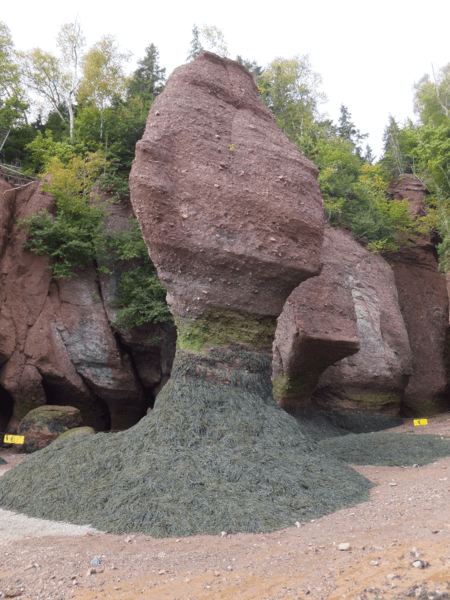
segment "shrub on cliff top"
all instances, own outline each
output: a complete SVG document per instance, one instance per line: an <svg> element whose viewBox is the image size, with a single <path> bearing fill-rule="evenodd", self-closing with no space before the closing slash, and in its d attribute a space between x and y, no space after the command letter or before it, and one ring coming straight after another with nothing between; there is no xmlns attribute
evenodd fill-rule
<svg viewBox="0 0 450 600"><path fill-rule="evenodd" d="M52 158L48 165L52 180L43 184L43 190L54 195L56 203L56 213L54 217L46 211L42 211L35 215L24 219L20 222L27 234L27 239L23 247L37 254L42 254L52 259L51 269L56 278L69 278L73 276L75 267L83 267L105 253L104 223L106 214L104 208L97 199L91 200L91 191L99 173L105 164L104 158L96 153L89 153L84 157L72 156L65 165L58 157Z"/></svg>
<svg viewBox="0 0 450 600"><path fill-rule="evenodd" d="M166 322L172 319L165 300L166 291L158 279L136 219L131 219L129 229L115 234L107 240L105 232L106 209L98 198L91 199L92 189L106 161L101 154L93 153L84 157L72 156L65 165L60 158L54 157L47 163L51 174L51 181L43 184L44 191L52 192L56 202L56 216L44 211L20 221L28 236L23 247L53 260L49 266L55 278L70 278L75 275L75 270L107 257L107 250L111 251L116 259L127 261L136 259L140 264L121 275L118 304L120 308L115 321L124 329L150 322ZM97 266L98 271L109 273L107 266Z"/></svg>

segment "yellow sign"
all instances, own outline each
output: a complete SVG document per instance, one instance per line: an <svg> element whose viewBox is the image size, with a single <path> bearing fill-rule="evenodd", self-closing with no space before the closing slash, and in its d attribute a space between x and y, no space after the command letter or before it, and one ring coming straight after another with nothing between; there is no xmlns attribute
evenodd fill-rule
<svg viewBox="0 0 450 600"><path fill-rule="evenodd" d="M427 419L415 419L414 422L414 426L420 426L429 424Z"/></svg>
<svg viewBox="0 0 450 600"><path fill-rule="evenodd" d="M24 436L12 435L5 435L4 438L4 443L15 444L23 444L24 442Z"/></svg>

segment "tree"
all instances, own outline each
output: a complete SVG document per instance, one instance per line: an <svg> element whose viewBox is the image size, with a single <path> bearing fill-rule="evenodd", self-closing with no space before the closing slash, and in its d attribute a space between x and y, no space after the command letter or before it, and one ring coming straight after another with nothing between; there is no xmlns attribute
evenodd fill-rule
<svg viewBox="0 0 450 600"><path fill-rule="evenodd" d="M195 23L192 29L193 39L192 37L191 45L187 59L189 61L194 60L204 49L200 41L200 30Z"/></svg>
<svg viewBox="0 0 450 600"><path fill-rule="evenodd" d="M144 96L145 98L153 100L157 95L163 91L164 87L165 75L166 69L159 66L159 51L152 42L146 49L144 58L138 61L138 69L135 70L128 85L128 95L132 97L138 96Z"/></svg>
<svg viewBox="0 0 450 600"><path fill-rule="evenodd" d="M302 150L309 146L309 137L316 134L319 128L317 123L320 117L318 108L320 104L326 101L326 96L319 90L322 80L320 75L313 71L308 55L298 56L288 59L277 58L267 67L259 79L258 84L264 102L275 115L278 124L292 142L298 145Z"/></svg>
<svg viewBox="0 0 450 600"><path fill-rule="evenodd" d="M339 123L337 128L337 132L339 136L349 141L353 145L355 153L360 157L362 152L361 142L368 137L368 134L361 134L354 124L351 119L351 114L346 106L342 104L340 108L340 113Z"/></svg>
<svg viewBox="0 0 450 600"><path fill-rule="evenodd" d="M391 176L396 177L406 173L412 173L416 171L415 156L415 149L419 141L417 127L409 119L403 127L399 126L394 117L390 115L388 124L385 129L383 138L384 144L384 152L381 162L384 168L391 173Z"/></svg>
<svg viewBox="0 0 450 600"><path fill-rule="evenodd" d="M44 183L44 190L53 194L56 202L56 213L54 217L44 210L19 222L27 233L27 240L23 247L37 254L43 254L52 259L51 269L55 278L69 278L75 275L74 269L85 266L105 254L105 242L104 223L106 214L103 206L97 201L93 203L91 199L91 191L104 165L104 157L97 153L89 153L84 157L74 156L64 163L57 157L53 157L47 165L51 176L51 182Z"/></svg>
<svg viewBox="0 0 450 600"><path fill-rule="evenodd" d="M207 45L209 50L217 54L222 57L226 57L229 53L227 44L222 30L217 27L218 26L213 25L211 26L205 25L201 28L200 32L204 40Z"/></svg>
<svg viewBox="0 0 450 600"><path fill-rule="evenodd" d="M58 114L63 121L65 120L63 115L60 110L60 106L64 104L64 91L63 86L64 78L59 59L50 53L46 53L39 48L35 48L27 52L21 52L20 56L22 64L22 72L25 80L29 87L40 96L43 97Z"/></svg>
<svg viewBox="0 0 450 600"><path fill-rule="evenodd" d="M255 60L245 59L239 55L236 57L236 61L243 65L246 69L252 73L256 83L263 73L263 68L257 64Z"/></svg>
<svg viewBox="0 0 450 600"><path fill-rule="evenodd" d="M450 63L438 71L437 77L433 71L433 81L428 74L424 75L418 83L414 86L416 91L415 96L415 108L423 124L441 125L444 121L450 118Z"/></svg>
<svg viewBox="0 0 450 600"><path fill-rule="evenodd" d="M12 37L9 29L5 23L0 20L0 151L3 149L13 127L26 121L26 110L29 106L25 101L25 95L20 84L20 71L17 62Z"/></svg>
<svg viewBox="0 0 450 600"><path fill-rule="evenodd" d="M0 99L9 98L22 95L17 92L21 91L19 86L20 80L20 73L16 58L12 37L9 29L3 21L0 21Z"/></svg>
<svg viewBox="0 0 450 600"><path fill-rule="evenodd" d="M62 26L57 38L57 43L62 55L62 63L64 66L63 87L65 94L65 101L69 114L69 120L70 124L69 129L70 137L73 138L74 118L73 104L74 105L80 81L79 72L79 67L82 55L82 50L85 44L85 40L79 23L76 21L73 23L67 23Z"/></svg>
<svg viewBox="0 0 450 600"><path fill-rule="evenodd" d="M189 61L194 60L205 48L202 43L203 42L209 51L214 52L222 57L228 56L228 47L222 30L214 25L204 25L200 28L194 24L192 31L193 38L192 38L190 50L187 59Z"/></svg>
<svg viewBox="0 0 450 600"><path fill-rule="evenodd" d="M108 35L103 37L85 54L82 63L83 76L79 88L77 99L82 105L93 105L98 109L100 116L100 138L103 138L104 114L107 107L123 98L127 87L127 80L124 70L124 62L130 59L130 54L126 52L120 52L118 44L113 36Z"/></svg>
<svg viewBox="0 0 450 600"><path fill-rule="evenodd" d="M57 44L61 51L61 57L58 57L39 48L35 48L27 52L20 53L22 75L30 88L38 95L45 100L51 108L60 118L62 122L67 122L64 106L67 110L69 121L69 133L71 138L73 137L74 119L74 105L79 82L78 70L82 49L84 45L84 37L78 22L73 23L67 23L62 26L57 37Z"/></svg>

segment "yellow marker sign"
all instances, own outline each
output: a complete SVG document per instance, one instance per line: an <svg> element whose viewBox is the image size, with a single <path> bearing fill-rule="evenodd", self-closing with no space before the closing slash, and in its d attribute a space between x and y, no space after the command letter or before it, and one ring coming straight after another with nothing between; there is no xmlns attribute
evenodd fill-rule
<svg viewBox="0 0 450 600"><path fill-rule="evenodd" d="M5 435L4 438L4 443L17 444L23 444L24 442L24 436L12 435Z"/></svg>
<svg viewBox="0 0 450 600"><path fill-rule="evenodd" d="M418 419L414 420L414 426L419 426L426 425L428 424L428 420L426 419Z"/></svg>

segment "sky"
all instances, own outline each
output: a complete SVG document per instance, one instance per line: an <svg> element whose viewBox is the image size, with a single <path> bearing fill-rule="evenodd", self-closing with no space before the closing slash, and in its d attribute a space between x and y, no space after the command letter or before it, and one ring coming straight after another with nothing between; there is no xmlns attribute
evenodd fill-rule
<svg viewBox="0 0 450 600"><path fill-rule="evenodd" d="M72 2L24 0L18 3L1 0L0 18L10 29L17 49L26 50L36 47L57 53L55 38L62 24L76 20L80 22L89 47L104 35L113 34L122 48L134 54L127 67L131 72L149 44L154 43L160 52L160 63L168 75L178 66L186 62L192 36L192 25L215 25L223 31L232 58L240 55L266 67L274 58L290 58L308 53L313 69L322 76L322 90L327 95L328 101L320 110L337 123L341 104L346 105L358 130L369 135L367 140L376 155L381 156L383 131L391 114L400 124L409 117L416 120L413 109L414 85L425 73L432 74L450 62L450 47L448 33L450 6L445 0L429 0L425 2L410 0L380 0L370 3L359 0L330 0L253 3L236 0L221 2L202 0L132 3L96 0L76 0Z"/></svg>

